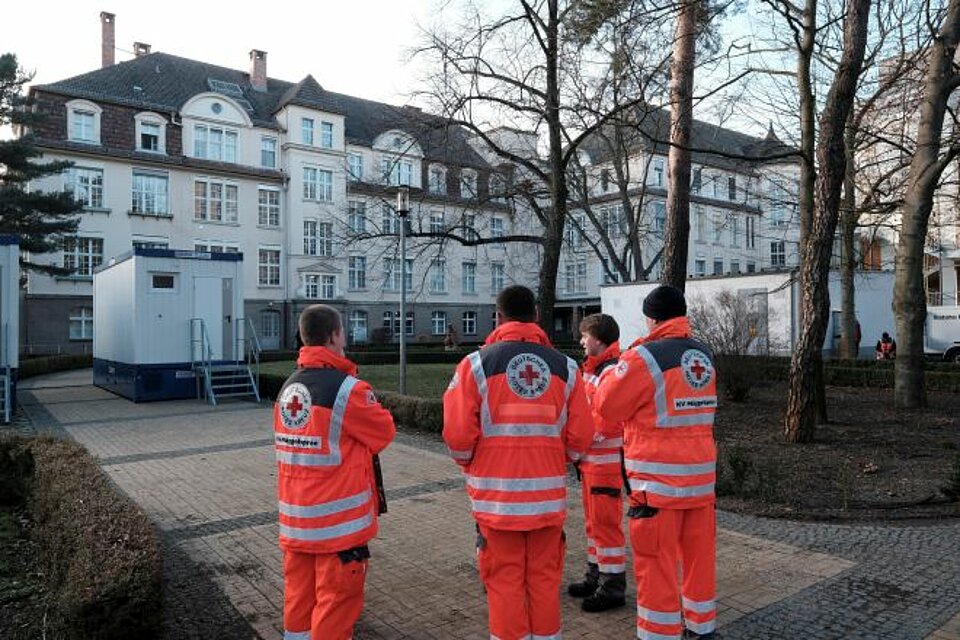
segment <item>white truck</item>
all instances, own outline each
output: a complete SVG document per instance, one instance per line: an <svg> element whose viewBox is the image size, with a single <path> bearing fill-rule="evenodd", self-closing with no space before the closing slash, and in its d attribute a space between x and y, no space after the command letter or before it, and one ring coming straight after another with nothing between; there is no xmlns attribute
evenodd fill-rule
<svg viewBox="0 0 960 640"><path fill-rule="evenodd" d="M924 338L925 355L949 362L960 363L960 306L929 306L927 310Z"/></svg>

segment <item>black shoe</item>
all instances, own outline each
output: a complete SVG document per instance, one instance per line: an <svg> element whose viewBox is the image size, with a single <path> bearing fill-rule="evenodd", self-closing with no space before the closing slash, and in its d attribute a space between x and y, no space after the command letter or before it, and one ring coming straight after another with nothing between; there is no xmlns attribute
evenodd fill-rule
<svg viewBox="0 0 960 640"><path fill-rule="evenodd" d="M720 640L719 636L715 632L711 632L704 634L699 634L692 631L686 628L683 633L683 640Z"/></svg>
<svg viewBox="0 0 960 640"><path fill-rule="evenodd" d="M588 568L583 581L572 583L568 586L568 591L569 595L579 598L586 598L595 592L599 584L599 572L598 565L594 563L588 563Z"/></svg>
<svg viewBox="0 0 960 640"><path fill-rule="evenodd" d="M625 574L601 574L599 587L582 602L582 610L591 613L604 611L625 606L625 595L626 583Z"/></svg>

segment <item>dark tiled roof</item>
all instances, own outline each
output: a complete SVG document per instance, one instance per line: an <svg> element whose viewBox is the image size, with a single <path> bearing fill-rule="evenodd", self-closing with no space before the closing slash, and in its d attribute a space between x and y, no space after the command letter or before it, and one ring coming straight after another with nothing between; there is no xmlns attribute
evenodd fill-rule
<svg viewBox="0 0 960 640"><path fill-rule="evenodd" d="M692 126L690 147L693 162L708 165L748 171L758 162L796 162L795 158L781 156L794 150L780 141L771 131L765 138L759 138L695 119ZM670 112L665 109L637 110L637 126L627 134L627 143L631 149L641 148L665 155L669 150ZM582 147L594 162L603 161L610 156L609 146L598 136L594 136L586 141Z"/></svg>
<svg viewBox="0 0 960 640"><path fill-rule="evenodd" d="M211 91L209 79L236 84L251 107L247 112L256 127L279 128L273 114L288 103L345 115L346 138L349 142L370 147L376 137L392 128L402 130L417 138L427 158L451 164L486 168L487 164L467 143L466 133L459 127L449 125L444 119L410 107L399 107L325 90L310 74L296 84L268 77L266 91L253 90L246 72L158 52L56 82L35 87L32 91L41 91L163 112L179 111L188 100L198 94Z"/></svg>

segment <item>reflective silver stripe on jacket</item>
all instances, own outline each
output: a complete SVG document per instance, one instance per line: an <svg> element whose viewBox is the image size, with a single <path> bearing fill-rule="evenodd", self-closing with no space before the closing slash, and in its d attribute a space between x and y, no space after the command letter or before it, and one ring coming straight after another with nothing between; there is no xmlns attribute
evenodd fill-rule
<svg viewBox="0 0 960 640"><path fill-rule="evenodd" d="M482 500L471 499L473 511L479 513L486 513L496 515L529 516L563 512L566 507L566 498L554 500L534 502L523 502L519 503Z"/></svg>
<svg viewBox="0 0 960 640"><path fill-rule="evenodd" d="M605 556L620 556L625 555L626 551L626 547L597 547L596 550L597 554Z"/></svg>
<svg viewBox="0 0 960 640"><path fill-rule="evenodd" d="M455 450L448 448L449 455L456 460L464 461L468 461L472 459L473 455L473 450Z"/></svg>
<svg viewBox="0 0 960 640"><path fill-rule="evenodd" d="M655 475L678 476L691 476L715 473L716 469L716 462L714 461L705 463L685 464L646 462L630 459L624 459L624 464L627 470L639 473L643 473Z"/></svg>
<svg viewBox="0 0 960 640"><path fill-rule="evenodd" d="M557 425L551 424L500 423L487 425L483 427L484 435L488 437L500 436L515 437L531 437L535 436L552 437L559 437L559 432Z"/></svg>
<svg viewBox="0 0 960 640"><path fill-rule="evenodd" d="M666 497L681 498L696 497L708 495L714 493L714 483L712 482L707 484L682 487L677 487L657 482L630 478L630 486L632 491L642 491Z"/></svg>
<svg viewBox="0 0 960 640"><path fill-rule="evenodd" d="M468 476L467 485L475 489L511 492L535 491L566 488L566 476L554 476L516 479L512 478L481 477L476 476Z"/></svg>
<svg viewBox="0 0 960 640"><path fill-rule="evenodd" d="M322 541L345 536L362 531L373 524L373 517L371 513L367 514L359 518L345 522L341 524L327 527L301 528L280 524L280 536L293 540L310 541Z"/></svg>
<svg viewBox="0 0 960 640"><path fill-rule="evenodd" d="M626 563L620 563L612 564L601 562L597 562L599 571L603 573L617 574L618 573L624 573L626 569Z"/></svg>
<svg viewBox="0 0 960 640"><path fill-rule="evenodd" d="M310 467L317 466L336 466L341 464L340 437L345 413L351 392L359 380L351 376L347 376L341 384L331 410L331 414L328 435L329 452L325 454L315 453L296 453L279 450L275 451L277 461L285 464Z"/></svg>
<svg viewBox="0 0 960 640"><path fill-rule="evenodd" d="M372 496L372 492L368 489L361 493L332 501L313 505L295 505L281 501L279 503L279 513L286 516L302 518L313 518L326 516L356 508L368 503Z"/></svg>
<svg viewBox="0 0 960 640"><path fill-rule="evenodd" d="M639 605L637 607L637 616L642 619L648 622L665 625L681 623L681 613L679 610L675 611L657 611L648 609Z"/></svg>
<svg viewBox="0 0 960 640"><path fill-rule="evenodd" d="M655 388L656 427L665 427L712 426L714 417L712 411L708 413L695 413L684 415L670 415L666 398L666 387L664 375L652 353L642 345L636 347L634 351L642 358L648 369L654 382Z"/></svg>
<svg viewBox="0 0 960 640"><path fill-rule="evenodd" d="M619 463L621 459L619 453L614 454L598 455L589 454L582 457L582 462L597 464L608 464Z"/></svg>
<svg viewBox="0 0 960 640"><path fill-rule="evenodd" d="M493 423L488 401L488 389L486 377L483 368L481 355L479 351L475 351L468 356L471 366L472 373L481 399L480 406L480 415L481 429L486 435L487 427Z"/></svg>
<svg viewBox="0 0 960 640"><path fill-rule="evenodd" d="M700 601L692 600L686 597L682 597L682 606L686 609L703 614L708 614L714 612L716 609L716 604L715 600Z"/></svg>
<svg viewBox="0 0 960 640"><path fill-rule="evenodd" d="M557 433L559 434L565 426L568 418L568 403L575 385L576 379L579 374L579 369L576 363L573 359L566 357L568 371L566 384L564 392L564 399L562 409L557 421Z"/></svg>

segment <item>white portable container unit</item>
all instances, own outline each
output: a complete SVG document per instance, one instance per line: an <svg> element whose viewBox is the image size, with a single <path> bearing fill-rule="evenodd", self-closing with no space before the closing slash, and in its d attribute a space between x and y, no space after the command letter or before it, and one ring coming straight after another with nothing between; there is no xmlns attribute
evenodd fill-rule
<svg viewBox="0 0 960 640"><path fill-rule="evenodd" d="M244 356L242 255L160 249L137 248L97 269L94 276L94 384L137 402L167 399L195 397L197 393L197 370L199 366L239 362Z"/></svg>
<svg viewBox="0 0 960 640"><path fill-rule="evenodd" d="M691 279L686 282L686 295L689 301L699 298L708 303L720 292L727 291L749 297L751 308L760 320L756 329L759 335L752 348L758 353L785 354L792 352L798 336L800 309L800 292L796 271ZM860 357L872 357L875 344L883 332L896 334L892 305L894 273L890 272L860 272L855 275L855 297L856 315L861 327ZM621 345L626 346L637 338L647 334L642 308L643 298L660 283L644 282L601 287L601 305L603 312L613 316L621 326ZM831 307L823 350L828 357L838 352L840 335L840 306L841 286L839 272L831 271L829 283Z"/></svg>
<svg viewBox="0 0 960 640"><path fill-rule="evenodd" d="M932 306L927 308L927 313L925 325L925 354L929 357L933 357L950 362L960 363L960 306Z"/></svg>
<svg viewBox="0 0 960 640"><path fill-rule="evenodd" d="M0 419L8 423L15 408L19 345L19 303L20 297L19 237L12 235L0 234Z"/></svg>

